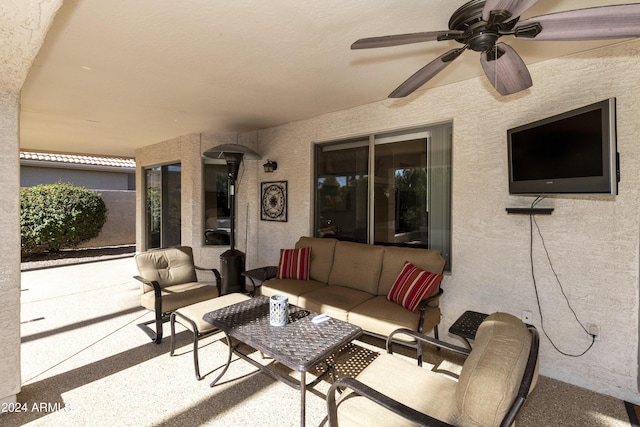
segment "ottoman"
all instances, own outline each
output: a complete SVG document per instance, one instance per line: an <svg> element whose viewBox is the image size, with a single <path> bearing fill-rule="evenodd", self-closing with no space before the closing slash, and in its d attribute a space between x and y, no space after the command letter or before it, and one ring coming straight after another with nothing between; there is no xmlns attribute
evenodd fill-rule
<svg viewBox="0 0 640 427"><path fill-rule="evenodd" d="M208 312L213 311L240 302L250 299L249 296L239 293L232 293L211 299L180 308L173 312L170 317L171 335L171 341L170 356L174 356L175 344L175 323L177 322L193 332L193 352L195 373L197 380L202 379L199 369L198 354L198 340L217 331L215 327L203 320L203 316Z"/></svg>

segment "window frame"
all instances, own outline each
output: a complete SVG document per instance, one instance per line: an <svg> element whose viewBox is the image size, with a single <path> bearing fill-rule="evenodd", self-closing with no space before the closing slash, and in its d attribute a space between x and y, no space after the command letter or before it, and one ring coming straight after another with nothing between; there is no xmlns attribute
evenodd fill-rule
<svg viewBox="0 0 640 427"><path fill-rule="evenodd" d="M331 151L366 145L368 150L368 160L366 172L367 182L367 205L366 244L392 245L410 247L429 247L440 250L446 261L445 271L451 271L451 251L452 229L451 219L452 203L452 157L453 121L438 124L402 129L386 132L378 132L356 137L314 143L312 153L313 157L312 162L313 167L311 180L312 202L311 217L312 234L317 237L321 237L320 204L318 197L321 197L319 172L320 150ZM428 226L428 241L417 245L413 244L386 242L376 242L375 194L376 188L376 148L384 144L408 141L425 137L427 141L426 156L426 163L428 186L426 193L429 219ZM361 173L357 169L356 174ZM433 211L433 223L431 217Z"/></svg>

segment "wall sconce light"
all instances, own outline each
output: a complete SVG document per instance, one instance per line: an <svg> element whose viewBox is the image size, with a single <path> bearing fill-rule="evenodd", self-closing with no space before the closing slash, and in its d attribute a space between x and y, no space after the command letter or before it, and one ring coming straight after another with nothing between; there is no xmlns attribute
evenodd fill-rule
<svg viewBox="0 0 640 427"><path fill-rule="evenodd" d="M272 161L268 159L266 163L264 165L263 163L264 172L266 173L270 173L276 170L277 170L277 162L273 161Z"/></svg>

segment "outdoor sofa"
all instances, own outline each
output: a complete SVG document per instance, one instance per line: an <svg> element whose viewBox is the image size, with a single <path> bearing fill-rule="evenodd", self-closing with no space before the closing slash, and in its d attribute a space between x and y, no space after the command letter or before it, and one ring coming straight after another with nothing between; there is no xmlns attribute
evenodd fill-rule
<svg viewBox="0 0 640 427"><path fill-rule="evenodd" d="M441 317L439 298L443 291L440 286L445 261L438 250L390 246L372 245L338 240L333 238L318 238L302 236L296 243L294 249L282 249L277 277L263 282L261 288L262 295L272 296L276 294L287 295L289 303L360 326L368 334L385 337L398 328L407 328L424 334L433 330L436 338ZM397 298L395 302L389 299L390 291L398 282L400 274L408 267L407 263L415 267L409 281L421 274L415 281L426 280L429 287L426 298ZM290 263L286 256L296 250L298 255L306 248L310 256L305 270L305 259Z"/></svg>

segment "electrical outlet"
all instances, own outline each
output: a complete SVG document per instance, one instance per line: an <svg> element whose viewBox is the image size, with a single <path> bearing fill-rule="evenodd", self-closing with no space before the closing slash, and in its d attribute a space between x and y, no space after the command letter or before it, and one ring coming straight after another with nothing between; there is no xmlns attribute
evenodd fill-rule
<svg viewBox="0 0 640 427"><path fill-rule="evenodd" d="M593 323L588 323L587 326L588 333L593 336L595 336L595 341L600 341L601 337L598 325Z"/></svg>
<svg viewBox="0 0 640 427"><path fill-rule="evenodd" d="M532 322L532 312L527 310L523 310L522 313L522 321L527 324L531 324Z"/></svg>

